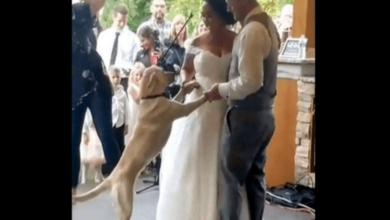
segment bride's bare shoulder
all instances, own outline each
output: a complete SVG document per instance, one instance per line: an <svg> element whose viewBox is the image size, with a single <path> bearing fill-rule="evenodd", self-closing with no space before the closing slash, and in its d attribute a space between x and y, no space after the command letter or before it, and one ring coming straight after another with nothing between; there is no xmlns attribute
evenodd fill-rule
<svg viewBox="0 0 390 220"><path fill-rule="evenodd" d="M191 46L196 47L201 47L202 43L203 45L204 40L207 35L207 33L203 33L193 38L190 44Z"/></svg>

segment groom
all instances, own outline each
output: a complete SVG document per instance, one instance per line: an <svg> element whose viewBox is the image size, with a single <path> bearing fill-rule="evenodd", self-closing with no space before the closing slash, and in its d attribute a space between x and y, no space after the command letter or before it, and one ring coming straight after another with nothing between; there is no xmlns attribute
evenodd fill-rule
<svg viewBox="0 0 390 220"><path fill-rule="evenodd" d="M262 11L256 0L227 0L228 10L232 11L235 17L242 24L242 29L235 39L232 54L232 59L229 71L229 82L216 84L206 94L210 101L218 100L223 98L227 99L229 104L224 125L224 134L221 141L222 149L220 163L221 172L218 191L219 215L221 220L239 220L242 200L240 190L245 182L247 193L251 220L262 220L263 216L265 199L265 174L264 170L266 159L266 150L275 130L275 123L273 111L274 99L276 94L277 64L278 50L280 45L276 28L270 17Z"/></svg>

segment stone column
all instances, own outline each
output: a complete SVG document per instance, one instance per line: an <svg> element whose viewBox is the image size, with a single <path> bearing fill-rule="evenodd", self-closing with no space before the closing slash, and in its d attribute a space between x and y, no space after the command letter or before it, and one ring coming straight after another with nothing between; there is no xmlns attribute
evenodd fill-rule
<svg viewBox="0 0 390 220"><path fill-rule="evenodd" d="M311 132L312 128L313 108L313 98L315 95L315 81L314 77L302 77L297 81L298 95L298 104L297 102L298 112L297 118L296 137L295 142L297 146L296 150L295 159L295 181L300 180L305 174L310 175L311 144L313 138ZM300 182L303 184L311 185L309 177L304 177Z"/></svg>

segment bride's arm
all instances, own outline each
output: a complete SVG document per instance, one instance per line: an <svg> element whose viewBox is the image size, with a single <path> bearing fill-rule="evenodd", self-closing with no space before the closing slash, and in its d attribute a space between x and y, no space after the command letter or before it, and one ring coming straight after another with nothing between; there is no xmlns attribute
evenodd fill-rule
<svg viewBox="0 0 390 220"><path fill-rule="evenodd" d="M193 80L195 75L194 63L194 59L196 55L199 51L197 47L197 46L199 42L199 37L197 37L188 42L185 48L185 52L183 64L181 70L181 76L183 80L183 83L187 83Z"/></svg>
<svg viewBox="0 0 390 220"><path fill-rule="evenodd" d="M183 80L183 83L187 83L191 81L194 78L195 74L194 64L193 63L194 59L194 55L192 54L186 54L184 60L183 66L181 70L181 76Z"/></svg>

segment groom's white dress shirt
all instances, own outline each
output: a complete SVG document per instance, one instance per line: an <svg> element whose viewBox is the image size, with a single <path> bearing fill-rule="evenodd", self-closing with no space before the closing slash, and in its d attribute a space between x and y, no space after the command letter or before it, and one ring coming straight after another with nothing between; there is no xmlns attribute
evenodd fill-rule
<svg viewBox="0 0 390 220"><path fill-rule="evenodd" d="M250 22L242 28L241 32L236 36L232 51L232 53L238 55L238 68L240 76L234 79L229 79L230 82L220 83L218 87L219 92L222 97L229 100L241 100L245 98L249 95L259 90L263 85L263 78L264 74L263 69L263 61L269 54L271 47L271 39L266 28L258 22ZM254 15L262 13L261 7L259 6L251 11L246 17L244 21L244 25L247 22L248 18Z"/></svg>
<svg viewBox="0 0 390 220"><path fill-rule="evenodd" d="M114 65L119 68L131 69L133 67L135 58L137 53L141 48L140 45L140 41L136 34L129 30L126 25L120 32L118 39L118 50L116 58ZM108 71L110 67L110 61L116 35L117 30L110 27L100 33L97 42L97 51L101 57L105 65Z"/></svg>

